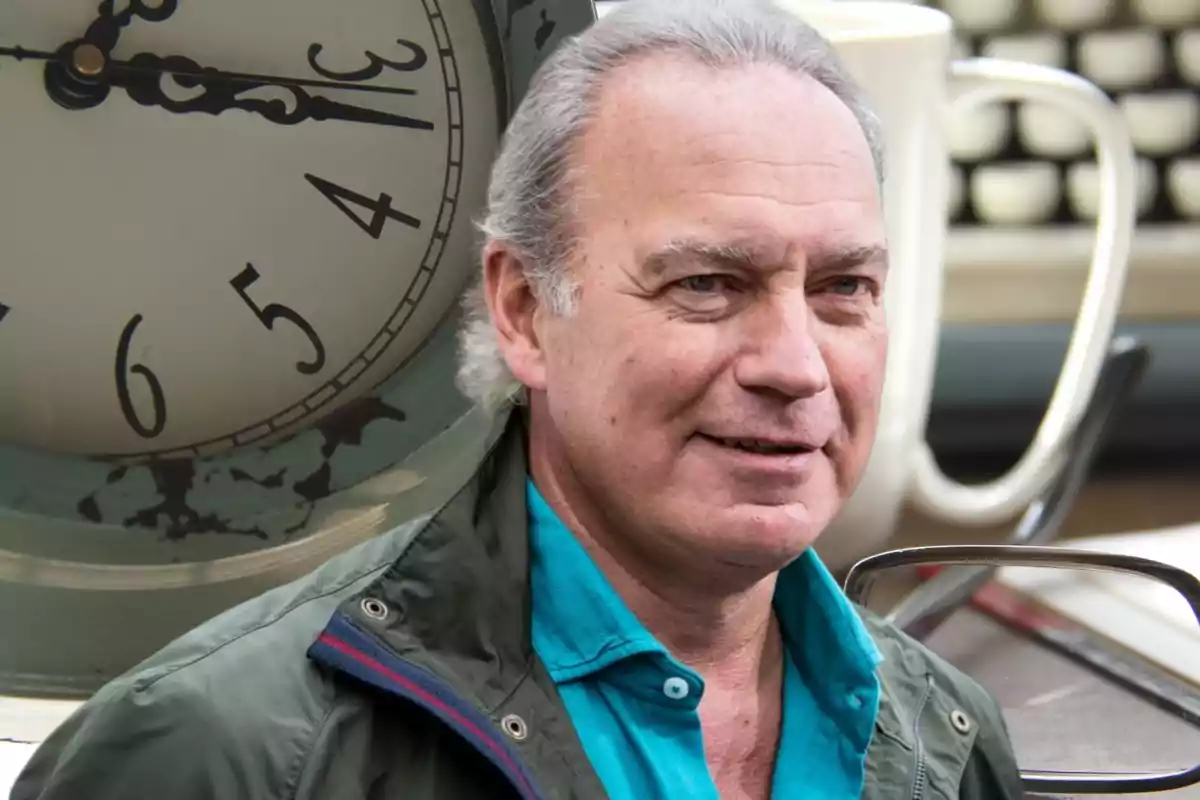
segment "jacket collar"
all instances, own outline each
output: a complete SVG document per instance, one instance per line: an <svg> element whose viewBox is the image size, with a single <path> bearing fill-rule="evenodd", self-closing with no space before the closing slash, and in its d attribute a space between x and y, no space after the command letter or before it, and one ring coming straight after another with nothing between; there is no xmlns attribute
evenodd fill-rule
<svg viewBox="0 0 1200 800"><path fill-rule="evenodd" d="M405 551L366 593L383 600L393 612L385 627L372 626L384 645L398 656L428 670L488 709L500 704L529 672L531 659L528 531L524 491L526 470L525 432L520 413L510 412L496 421L503 430L473 477L415 533Z"/></svg>
<svg viewBox="0 0 1200 800"><path fill-rule="evenodd" d="M374 583L341 604L308 653L315 662L391 695L404 698L438 718L506 776L519 797L530 800L602 798L606 797L548 674L533 654L531 645L527 523L524 499L525 473L524 428L517 413L498 418L492 434L500 433L474 476L435 514L385 534L408 539L401 554Z"/></svg>

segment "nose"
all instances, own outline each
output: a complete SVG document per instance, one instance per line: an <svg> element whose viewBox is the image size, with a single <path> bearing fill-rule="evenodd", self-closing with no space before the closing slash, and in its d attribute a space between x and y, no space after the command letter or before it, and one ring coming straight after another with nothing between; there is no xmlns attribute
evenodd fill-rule
<svg viewBox="0 0 1200 800"><path fill-rule="evenodd" d="M765 302L747 319L743 334L746 338L734 368L735 378L740 386L748 391L781 395L788 399L800 399L817 395L829 387L830 378L825 359L815 333L820 323L814 318L803 292L799 292L800 297L777 297Z"/></svg>

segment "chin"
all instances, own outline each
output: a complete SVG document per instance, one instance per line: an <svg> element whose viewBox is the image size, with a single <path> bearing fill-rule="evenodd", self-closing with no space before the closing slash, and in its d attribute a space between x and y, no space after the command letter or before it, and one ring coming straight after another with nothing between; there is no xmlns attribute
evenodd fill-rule
<svg viewBox="0 0 1200 800"><path fill-rule="evenodd" d="M716 510L696 522L696 530L720 560L747 566L761 566L775 570L780 569L812 545L829 522L829 514L818 513L802 502L784 505L739 504Z"/></svg>

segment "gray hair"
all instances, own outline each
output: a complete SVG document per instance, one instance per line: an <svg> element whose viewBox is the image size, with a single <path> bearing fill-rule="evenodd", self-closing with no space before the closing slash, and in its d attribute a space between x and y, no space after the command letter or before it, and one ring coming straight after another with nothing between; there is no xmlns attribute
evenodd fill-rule
<svg viewBox="0 0 1200 800"><path fill-rule="evenodd" d="M485 215L478 226L488 240L505 242L522 260L532 289L554 314L569 314L573 310L576 284L568 269L575 245L571 222L571 155L588 122L597 95L606 77L616 68L641 56L667 51L680 53L710 67L736 67L756 63L775 64L816 80L840 98L857 118L872 152L879 176L883 176L883 147L881 127L830 44L812 28L771 0L627 0L574 38L563 41L539 69L506 130L492 170ZM491 411L521 396L521 387L506 366L479 280L463 299L465 317L459 335L458 387L468 398Z"/></svg>

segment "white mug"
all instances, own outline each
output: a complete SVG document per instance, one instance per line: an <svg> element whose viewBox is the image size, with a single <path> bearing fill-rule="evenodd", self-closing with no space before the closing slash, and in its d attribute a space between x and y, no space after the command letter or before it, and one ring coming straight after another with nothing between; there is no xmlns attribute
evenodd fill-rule
<svg viewBox="0 0 1200 800"><path fill-rule="evenodd" d="M830 40L883 123L887 156L884 195L891 259L886 300L890 334L889 358L877 440L859 488L817 546L824 560L837 569L884 546L906 501L928 515L965 525L991 524L1016 515L1042 491L1059 470L1068 439L1091 397L1102 365L1120 302L1135 219L1135 161L1130 135L1117 107L1094 85L1069 72L1017 62L978 58L952 60L953 20L940 10L897 2L776 0ZM1008 473L983 485L964 485L944 475L924 437L935 367L948 226L949 154L945 132L947 116L966 107L1006 100L1031 100L1058 106L1083 122L1095 139L1101 188L1095 245L1087 284L1063 366L1044 418L1029 449Z"/></svg>

